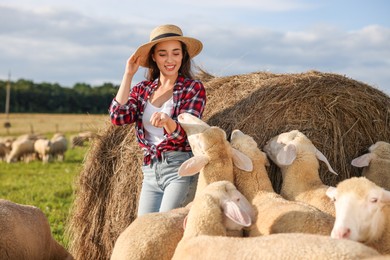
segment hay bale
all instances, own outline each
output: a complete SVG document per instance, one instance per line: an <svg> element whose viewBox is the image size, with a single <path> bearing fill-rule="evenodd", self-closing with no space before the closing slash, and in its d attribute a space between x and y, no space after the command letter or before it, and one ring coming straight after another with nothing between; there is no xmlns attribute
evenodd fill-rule
<svg viewBox="0 0 390 260"><path fill-rule="evenodd" d="M229 136L231 131L237 128L254 137L260 148L272 137L286 131L298 129L309 137L317 148L325 154L334 169L338 172L338 176L329 173L325 166L321 163L320 174L321 178L327 185L335 185L340 181L353 176L360 176L360 170L350 165L351 160L362 153L372 144L379 140L390 141L390 98L381 91L361 82L336 74L311 71L306 73L296 74L274 74L261 72L224 78L215 78L207 83L209 100L209 105L206 110L207 122L211 125L216 125L226 130ZM269 175L275 190L280 192L281 180L281 175L276 166L272 165L269 170Z"/></svg>
<svg viewBox="0 0 390 260"><path fill-rule="evenodd" d="M380 91L368 85L340 75L313 71L299 74L276 74L261 72L218 78L204 72L198 77L203 79L207 92L208 101L203 118L211 125L216 125L226 130L229 135L233 129L237 128L253 136L261 148L268 139L282 132L298 129L307 135L313 142L328 158L330 163L339 174L338 178L329 174L321 163L321 177L326 184L333 185L346 178L360 175L359 169L350 166L350 160L361 154L373 143L379 140L390 141L390 98ZM71 213L67 230L70 242L70 250L76 259L109 259L117 236L135 219L142 175L140 168L142 155L135 139L133 125L121 127L109 126L93 141L77 183L76 197ZM281 175L273 164L269 169L269 175L276 191L280 191Z"/></svg>
<svg viewBox="0 0 390 260"><path fill-rule="evenodd" d="M142 181L142 175L140 167L142 158L135 140L134 126L115 127L108 122L107 128L93 139L91 147L86 156L84 164L76 183L75 197L66 229L66 234L69 240L69 249L76 259L109 259L115 242L120 233L136 218L138 200L140 191L140 185Z"/></svg>

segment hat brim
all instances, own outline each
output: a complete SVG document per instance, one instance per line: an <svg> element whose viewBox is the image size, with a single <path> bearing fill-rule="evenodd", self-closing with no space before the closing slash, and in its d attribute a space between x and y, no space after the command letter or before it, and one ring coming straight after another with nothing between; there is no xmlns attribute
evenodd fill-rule
<svg viewBox="0 0 390 260"><path fill-rule="evenodd" d="M203 48L203 44L198 40L194 38L182 36L171 36L173 37L168 37L159 39L142 45L134 52L133 57L136 59L138 56L140 59L140 66L144 67L149 68L148 60L148 56L150 51L155 44L162 42L172 40L178 40L182 42L186 45L189 56L192 58L199 54Z"/></svg>

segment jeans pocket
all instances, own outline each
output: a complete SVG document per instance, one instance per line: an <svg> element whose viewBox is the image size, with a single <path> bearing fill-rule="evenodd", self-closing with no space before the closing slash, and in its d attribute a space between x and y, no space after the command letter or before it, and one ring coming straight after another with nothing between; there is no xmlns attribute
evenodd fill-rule
<svg viewBox="0 0 390 260"><path fill-rule="evenodd" d="M171 165L180 165L185 161L191 158L192 157L192 153L190 152L170 151L172 152L166 152L164 155L164 160L166 164Z"/></svg>

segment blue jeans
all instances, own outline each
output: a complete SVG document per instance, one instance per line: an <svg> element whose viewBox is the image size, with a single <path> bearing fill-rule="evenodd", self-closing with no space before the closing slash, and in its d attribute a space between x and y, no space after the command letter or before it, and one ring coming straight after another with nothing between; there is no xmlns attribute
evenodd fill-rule
<svg viewBox="0 0 390 260"><path fill-rule="evenodd" d="M182 163L193 156L192 152L171 151L167 152L163 152L161 162L154 158L151 164L142 166L143 180L138 209L138 216L153 212L165 212L175 208L184 206L184 202L188 202L193 199L197 183L198 175L182 177L178 175L178 170Z"/></svg>

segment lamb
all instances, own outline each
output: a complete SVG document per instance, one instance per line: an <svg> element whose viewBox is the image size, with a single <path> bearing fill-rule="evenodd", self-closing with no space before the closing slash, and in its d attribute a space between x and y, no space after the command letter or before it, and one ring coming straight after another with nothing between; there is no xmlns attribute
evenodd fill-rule
<svg viewBox="0 0 390 260"><path fill-rule="evenodd" d="M171 259L176 246L183 234L183 230L177 227L182 225L185 216L188 211L188 207L166 212L146 214L133 221L121 234L117 239L111 259ZM199 135L192 139L192 144L199 148L193 152L197 155L184 163L185 165L179 171L180 174L192 175L201 170L196 190L196 195L210 182L227 179L233 181L232 158L232 153L230 145L226 139L226 133L221 129L217 127L211 127L199 119L189 114L185 115L181 114L179 118L180 123L188 134L190 132L192 137ZM237 224L226 219L227 231L229 235L242 236L242 230L237 230ZM167 237L173 237L169 242L164 240ZM197 161L200 157L204 161L200 163ZM137 248L136 252L133 248Z"/></svg>
<svg viewBox="0 0 390 260"><path fill-rule="evenodd" d="M5 161L7 157L11 150L5 143L1 142L0 143L0 159L1 161Z"/></svg>
<svg viewBox="0 0 390 260"><path fill-rule="evenodd" d="M74 259L70 253L55 240L52 236L48 220L42 211L38 208L33 206L18 204L4 199L0 199L0 259L68 259L66 260Z"/></svg>
<svg viewBox="0 0 390 260"><path fill-rule="evenodd" d="M361 242L376 249L382 254L390 254L390 192L379 186L365 177L353 177L342 181L335 187L328 187L327 195L334 201L336 210L336 220L331 234L331 238L348 239Z"/></svg>
<svg viewBox="0 0 390 260"><path fill-rule="evenodd" d="M242 194L236 190L233 184L227 181L220 181L209 184L203 191L202 194L195 198L187 218L186 226L183 237L180 241L174 253L173 260L192 259L230 259L235 260L241 259L310 259L358 259L375 256L379 255L377 251L362 244L354 241L332 239L327 236L308 234L288 233L290 234L274 234L265 236L248 238L226 237L226 231L222 219L222 215L230 215L231 208L235 210L234 219L244 227L250 223L250 218L248 213L247 202Z"/></svg>
<svg viewBox="0 0 390 260"><path fill-rule="evenodd" d="M48 163L50 159L51 155L50 153L51 147L51 141L47 139L39 139L35 141L34 146L34 150L38 156L38 158L42 160L43 163Z"/></svg>
<svg viewBox="0 0 390 260"><path fill-rule="evenodd" d="M281 169L283 181L280 194L287 199L304 202L314 206L325 212L335 216L334 204L326 195L327 186L321 181L319 173L319 164L318 160L324 161L330 172L337 174L332 168L326 158L312 143L304 134L297 130L283 133L270 139L263 148L271 160Z"/></svg>
<svg viewBox="0 0 390 260"><path fill-rule="evenodd" d="M369 147L369 153L364 154L352 160L351 164L356 167L363 167L362 176L364 176L379 186L384 188L390 191L390 143L379 141Z"/></svg>
<svg viewBox="0 0 390 260"><path fill-rule="evenodd" d="M71 142L71 148L73 149L77 146L83 147L85 143L86 142L90 141L92 139L97 136L96 134L90 131L85 131L87 132L81 132L76 135L72 135L70 138Z"/></svg>
<svg viewBox="0 0 390 260"><path fill-rule="evenodd" d="M231 143L232 147L247 155L253 161L253 171L249 173L245 172L234 166L234 182L238 190L251 202L254 207L257 218L254 224L248 228L247 236L254 236L267 235L275 233L308 233L315 234L330 235L334 222L334 217L317 209L310 205L295 201L290 201L285 199L280 195L274 192L266 168L269 164L266 154L259 149L255 140L250 136L245 134L239 130L234 130L231 135Z"/></svg>
<svg viewBox="0 0 390 260"><path fill-rule="evenodd" d="M67 151L67 141L66 137L62 134L60 133L56 133L51 139L51 146L50 153L53 158L57 158L58 161L63 161L65 156L65 152Z"/></svg>
<svg viewBox="0 0 390 260"><path fill-rule="evenodd" d="M183 234L183 222L189 211L189 206L172 210L168 212L148 213L137 218L120 234L115 243L110 260L138 260L149 259L170 260L172 257L176 247Z"/></svg>
<svg viewBox="0 0 390 260"><path fill-rule="evenodd" d="M30 139L26 138L19 138L21 139L16 139L12 144L12 148L10 153L8 154L7 159L7 163L15 162L20 160L23 158L27 163L29 160L31 155L35 153L34 148L34 146L35 140Z"/></svg>
<svg viewBox="0 0 390 260"><path fill-rule="evenodd" d="M214 126L210 126L201 120L187 113L184 113L179 115L178 119L187 134L194 156L183 163L179 170L179 174L182 176L190 176L200 172L197 185L195 196L205 188L209 184L215 181L226 180L232 182L234 181L233 172L233 164L246 171L252 171L252 162L248 157L230 146L230 144L227 140L225 131L218 127Z"/></svg>

